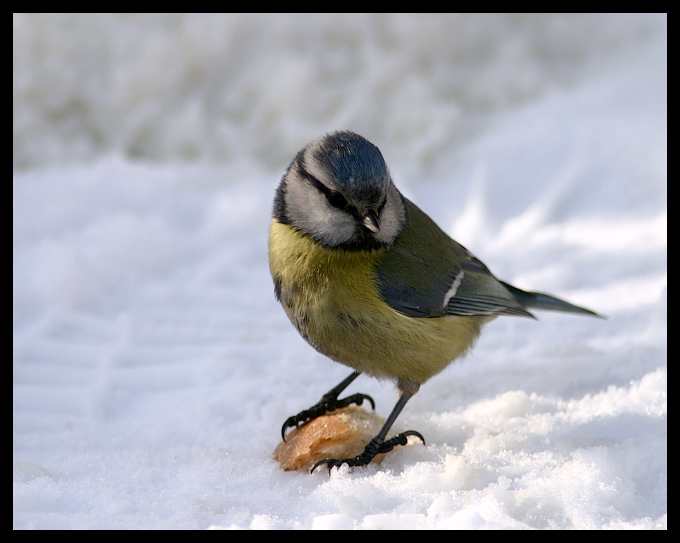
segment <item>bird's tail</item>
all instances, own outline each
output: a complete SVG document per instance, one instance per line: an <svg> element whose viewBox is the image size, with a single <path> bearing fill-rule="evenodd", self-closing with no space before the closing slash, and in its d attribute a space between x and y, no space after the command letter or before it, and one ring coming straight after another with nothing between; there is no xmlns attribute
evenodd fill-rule
<svg viewBox="0 0 680 543"><path fill-rule="evenodd" d="M509 290L522 306L528 309L534 309L555 311L585 315L601 318L605 317L593 311L570 303L550 295L538 292L527 292L501 281L502 284Z"/></svg>

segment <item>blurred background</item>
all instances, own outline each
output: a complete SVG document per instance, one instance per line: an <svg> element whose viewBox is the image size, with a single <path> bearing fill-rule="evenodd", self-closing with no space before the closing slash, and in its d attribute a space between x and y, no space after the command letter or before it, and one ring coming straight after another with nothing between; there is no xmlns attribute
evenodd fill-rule
<svg viewBox="0 0 680 543"><path fill-rule="evenodd" d="M15 528L340 528L645 528L667 526L667 14L13 14L13 524ZM267 263L267 236L274 190L295 152L320 135L339 128L356 131L380 147L398 188L505 280L524 288L550 292L608 315L608 321L542 313L539 321L506 318L488 324L473 353L421 387L394 428L422 430L428 446L408 447L389 456L383 468L325 476L283 473L271 458L284 419L307 407L348 374L346 368L328 361L299 338L275 300ZM392 385L361 377L353 389L372 395L383 417L397 398Z"/></svg>
<svg viewBox="0 0 680 543"><path fill-rule="evenodd" d="M430 168L471 137L497 113L573 87L588 78L604 76L630 62L654 40L665 39L666 17L662 15L614 14L166 14L14 14L13 19L13 165L16 170L91 160L111 154L147 161L169 162L202 160L252 164L279 170L289 162L292 152L321 133L348 126L372 140L389 145L397 160Z"/></svg>

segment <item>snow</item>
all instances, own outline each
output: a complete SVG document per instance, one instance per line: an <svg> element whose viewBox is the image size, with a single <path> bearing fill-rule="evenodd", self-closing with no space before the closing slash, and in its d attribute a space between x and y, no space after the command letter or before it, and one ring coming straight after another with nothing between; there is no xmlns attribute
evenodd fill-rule
<svg viewBox="0 0 680 543"><path fill-rule="evenodd" d="M15 529L131 528L164 529L447 529L626 529L667 528L667 16L659 15L68 15L14 15L13 176L13 525ZM353 129L380 146L399 188L503 279L523 288L550 292L609 316L606 320L540 312L538 321L503 317L488 325L473 352L425 384L404 410L393 430L418 429L428 442L397 448L380 466L309 473L283 472L272 458L284 419L310 405L351 371L320 356L299 337L275 301L267 264L266 243L273 192L288 162L306 142L333 129ZM380 415L387 416L397 398L392 383L361 377L347 391L373 395Z"/></svg>

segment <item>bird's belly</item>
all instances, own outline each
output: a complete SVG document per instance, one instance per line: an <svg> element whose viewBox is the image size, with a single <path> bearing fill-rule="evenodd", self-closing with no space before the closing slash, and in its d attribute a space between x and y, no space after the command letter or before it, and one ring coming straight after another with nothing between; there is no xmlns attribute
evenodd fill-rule
<svg viewBox="0 0 680 543"><path fill-rule="evenodd" d="M399 313L380 300L368 303L360 299L346 297L341 301L327 291L309 295L307 303L287 309L288 316L303 337L321 353L356 370L378 377L385 377L422 383L441 371L454 360L466 354L473 345L487 319L483 317L466 317L450 316L430 318L413 318ZM343 289L333 289L335 293Z"/></svg>
<svg viewBox="0 0 680 543"><path fill-rule="evenodd" d="M385 377L422 383L443 369L451 362L467 353L474 343L483 325L490 318L452 316L425 318L415 318L399 313L381 299L373 272L376 259L380 257L380 251L350 252L329 250L289 227L274 221L270 233L270 266L280 300L289 318L302 336L317 350L336 361L376 377ZM285 247L285 252L276 248Z"/></svg>

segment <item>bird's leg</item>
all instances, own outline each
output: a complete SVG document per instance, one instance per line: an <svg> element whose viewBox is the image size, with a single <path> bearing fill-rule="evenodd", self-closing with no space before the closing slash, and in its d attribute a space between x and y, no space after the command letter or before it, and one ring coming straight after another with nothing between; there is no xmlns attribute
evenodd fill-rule
<svg viewBox="0 0 680 543"><path fill-rule="evenodd" d="M419 432L411 430L401 433L385 442L385 437L400 413L408 401L418 389L415 390L402 393L393 410L381 430L367 445L362 453L354 458L344 459L328 459L317 462L312 469L312 473L319 466L323 464L327 465L330 473L333 467L339 467L346 463L349 467L362 466L369 464L377 454L389 452L397 445L405 445L407 442L407 437L412 435L418 437L424 444L425 440Z"/></svg>
<svg viewBox="0 0 680 543"><path fill-rule="evenodd" d="M361 405L365 399L371 403L372 408L375 409L375 405L374 401L370 396L360 393L354 394L342 399L338 399L339 394L353 381L360 375L360 372L354 372L328 392L324 394L319 402L310 408L288 418L282 426L282 437L285 442L285 433L288 428L294 427L298 427L301 423L305 423L334 410L353 404Z"/></svg>

